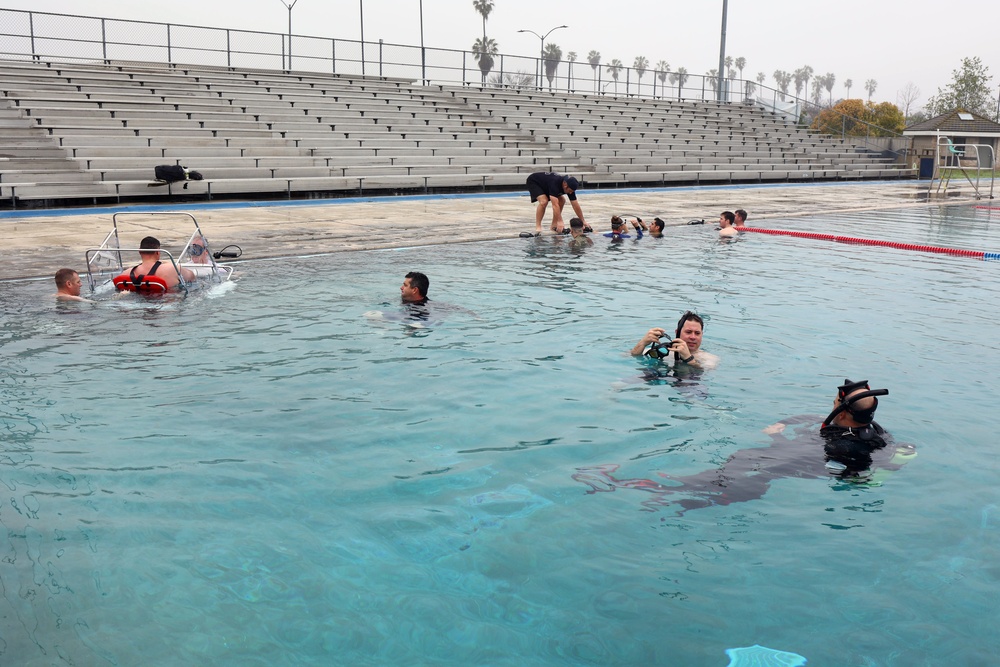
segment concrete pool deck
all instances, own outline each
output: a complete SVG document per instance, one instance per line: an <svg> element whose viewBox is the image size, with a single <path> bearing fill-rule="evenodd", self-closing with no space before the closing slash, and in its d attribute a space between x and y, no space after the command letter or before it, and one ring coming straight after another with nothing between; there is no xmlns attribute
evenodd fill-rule
<svg viewBox="0 0 1000 667"><path fill-rule="evenodd" d="M101 208L6 212L0 215L0 281L50 277L62 266L85 270L85 250L99 245L112 226L112 214L163 211L189 212L194 215L215 250L229 243L241 246L244 260L511 238L534 229L534 209L525 192L493 194L441 195L306 201L230 202L193 202L159 206L128 206ZM768 220L854 210L874 210L926 205L927 181L897 181L889 182L723 186L628 190L581 190L579 200L589 223L599 232L608 229L611 214L635 214L650 220L657 215L671 225L682 225L692 218L714 223L722 210L747 209L750 226ZM971 192L952 191L948 203L972 202ZM186 240L190 226L181 225L176 239L162 239L165 245ZM542 224L548 234L551 208Z"/></svg>

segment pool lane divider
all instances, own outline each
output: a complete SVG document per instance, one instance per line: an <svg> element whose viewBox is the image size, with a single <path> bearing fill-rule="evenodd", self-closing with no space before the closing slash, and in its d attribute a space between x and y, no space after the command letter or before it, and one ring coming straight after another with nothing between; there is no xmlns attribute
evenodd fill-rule
<svg viewBox="0 0 1000 667"><path fill-rule="evenodd" d="M778 229L758 228L745 226L740 228L740 232L750 232L810 239L832 241L842 243L895 248L896 249L970 257L985 260L995 260L1000 259L1000 253L935 246L902 243L890 241L810 232L804 232Z"/></svg>

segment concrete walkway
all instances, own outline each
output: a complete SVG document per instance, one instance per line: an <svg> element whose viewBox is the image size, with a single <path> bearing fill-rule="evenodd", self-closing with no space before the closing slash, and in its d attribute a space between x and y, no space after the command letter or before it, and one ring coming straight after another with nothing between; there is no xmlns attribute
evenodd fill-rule
<svg viewBox="0 0 1000 667"><path fill-rule="evenodd" d="M201 203L171 206L121 207L102 209L13 212L0 214L0 280L49 277L62 266L85 270L85 249L98 246L111 228L114 212L187 211L195 216L215 250L230 242L242 246L244 260L358 250L514 238L521 232L534 230L534 210L526 194L463 195L283 202ZM635 214L649 220L657 216L676 226L696 218L714 224L722 210L747 209L751 226L775 219L850 210L873 210L925 205L926 182L895 181L878 183L838 183L803 185L728 186L629 190L581 191L580 202L589 223L598 231L607 231L612 214ZM165 246L186 240L188 225L179 225L177 239L161 239ZM969 197L950 196L948 202L967 201ZM547 232L550 220L548 214L542 228Z"/></svg>

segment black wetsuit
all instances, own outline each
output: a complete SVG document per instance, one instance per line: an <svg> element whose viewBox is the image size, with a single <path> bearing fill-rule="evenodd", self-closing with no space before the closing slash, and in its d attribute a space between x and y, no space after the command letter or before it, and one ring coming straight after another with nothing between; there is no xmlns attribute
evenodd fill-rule
<svg viewBox="0 0 1000 667"><path fill-rule="evenodd" d="M816 430L823 417L812 415L781 420L786 425L802 424L790 439L783 433L772 435L772 443L766 447L741 449L731 455L721 467L692 475L677 477L662 475L667 481L661 483L647 479L618 479L609 474L618 469L615 465L581 469L573 478L593 487L588 493L612 491L616 488L633 488L654 494L655 498L641 503L649 509L676 504L687 510L715 505L727 505L761 498L775 479L788 477L799 478L823 478L834 476L847 479L861 477L873 466L894 471L901 466L890 461L896 452L891 436L876 423L861 430L830 426ZM686 496L678 499L671 498L675 493Z"/></svg>

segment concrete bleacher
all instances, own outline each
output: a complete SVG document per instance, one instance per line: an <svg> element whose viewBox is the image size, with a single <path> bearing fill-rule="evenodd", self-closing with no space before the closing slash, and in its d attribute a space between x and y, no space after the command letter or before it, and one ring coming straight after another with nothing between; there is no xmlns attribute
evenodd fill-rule
<svg viewBox="0 0 1000 667"><path fill-rule="evenodd" d="M309 196L387 191L425 191L520 187L532 171L571 172L589 186L913 177L913 172L877 155L841 141L813 135L758 108L701 101L667 101L468 87L422 86L406 80L138 63L93 64L3 60L0 67L0 198L14 206L28 202L154 200L181 194L181 185L148 188L156 164L183 164L204 173L205 181L189 182L185 197L244 196Z"/></svg>

